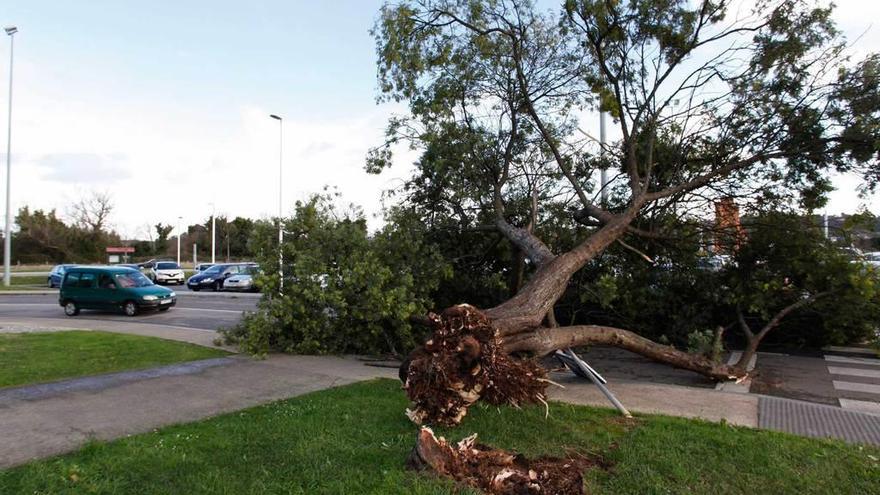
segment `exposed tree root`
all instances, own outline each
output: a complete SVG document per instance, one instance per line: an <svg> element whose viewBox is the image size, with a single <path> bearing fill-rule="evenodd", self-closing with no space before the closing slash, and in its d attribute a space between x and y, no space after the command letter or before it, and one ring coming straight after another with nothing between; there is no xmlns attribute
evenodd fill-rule
<svg viewBox="0 0 880 495"><path fill-rule="evenodd" d="M583 494L583 470L598 463L585 455L566 459L545 457L530 460L520 455L476 443L476 433L455 445L450 445L442 436L438 439L429 428L422 427L418 435L417 442L408 460L408 465L415 469L427 469L492 494L556 494L560 495Z"/></svg>
<svg viewBox="0 0 880 495"><path fill-rule="evenodd" d="M434 424L457 425L465 415L469 406L481 398L495 405L506 404L517 406L524 403L545 402L546 372L535 360L513 358L504 350L496 330L485 315L472 306L464 304L450 307L440 315L430 314L429 318L434 331L430 340L401 366L401 375L407 395L414 405L406 413L415 424Z"/></svg>

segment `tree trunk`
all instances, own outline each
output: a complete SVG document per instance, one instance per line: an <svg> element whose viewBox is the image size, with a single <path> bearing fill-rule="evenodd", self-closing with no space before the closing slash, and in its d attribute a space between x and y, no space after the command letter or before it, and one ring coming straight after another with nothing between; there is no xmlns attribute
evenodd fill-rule
<svg viewBox="0 0 880 495"><path fill-rule="evenodd" d="M745 377L744 368L720 364L703 356L680 351L671 346L659 344L626 330L612 327L592 325L582 325L556 328L542 328L536 331L519 334L503 339L504 350L510 353L526 351L542 355L558 349L587 345L608 345L621 348L676 367L696 372L716 380L739 380Z"/></svg>

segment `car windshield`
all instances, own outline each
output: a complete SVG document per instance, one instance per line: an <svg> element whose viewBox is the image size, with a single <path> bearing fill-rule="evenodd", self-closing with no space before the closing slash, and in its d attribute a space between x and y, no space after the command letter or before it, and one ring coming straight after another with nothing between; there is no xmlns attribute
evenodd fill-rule
<svg viewBox="0 0 880 495"><path fill-rule="evenodd" d="M170 262L161 262L156 264L156 269L163 270L170 270L177 269L181 268L176 264L178 263Z"/></svg>
<svg viewBox="0 0 880 495"><path fill-rule="evenodd" d="M205 274L214 274L222 272L224 268L224 266L220 265L215 265L211 267L204 271Z"/></svg>
<svg viewBox="0 0 880 495"><path fill-rule="evenodd" d="M139 272L131 271L133 272L116 274L115 279L119 287L124 288L143 287L153 285L153 284L149 279Z"/></svg>

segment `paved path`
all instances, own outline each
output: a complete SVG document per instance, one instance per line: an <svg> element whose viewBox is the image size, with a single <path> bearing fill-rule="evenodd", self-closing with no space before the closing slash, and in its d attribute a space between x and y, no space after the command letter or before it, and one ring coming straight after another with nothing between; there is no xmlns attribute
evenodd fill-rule
<svg viewBox="0 0 880 495"><path fill-rule="evenodd" d="M633 412L668 415L717 421L724 420L734 425L758 427L758 397L753 395L724 392L709 388L699 388L655 383L611 380L607 386L626 408ZM568 371L551 373L551 379L565 387L565 389L551 386L549 393L551 399L578 404L606 407L613 407L592 382L576 377Z"/></svg>
<svg viewBox="0 0 880 495"><path fill-rule="evenodd" d="M397 370L366 366L362 362L348 358L301 356L273 356L265 360L237 359L230 364L200 368L190 373L165 375L135 381L117 380L99 388L75 386L29 398L20 392L4 391L5 397L0 403L0 467L6 467L76 449L90 439L107 440L148 431L165 425L193 421L275 400L287 398L322 389L377 377L395 378Z"/></svg>

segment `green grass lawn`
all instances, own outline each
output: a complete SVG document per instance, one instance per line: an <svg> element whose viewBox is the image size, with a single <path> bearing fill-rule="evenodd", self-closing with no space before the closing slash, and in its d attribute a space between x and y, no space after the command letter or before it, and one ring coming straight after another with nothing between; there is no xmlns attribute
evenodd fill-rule
<svg viewBox="0 0 880 495"><path fill-rule="evenodd" d="M96 331L64 331L53 332L0 334L0 388L45 382L74 377L119 371L146 368L179 362L210 358L228 355L225 351L156 338Z"/></svg>
<svg viewBox="0 0 880 495"><path fill-rule="evenodd" d="M455 491L451 483L404 470L404 459L414 443L416 429L402 414L406 401L397 381L379 380L323 391L190 424L179 425L107 443L95 441L76 453L0 471L0 493L276 494L443 494ZM757 493L780 494L876 494L880 485L880 450L832 441L811 440L779 433L659 416L643 416L632 422L623 421L610 410L553 403L547 420L542 407L528 407L521 411L510 408L475 407L459 428L439 432L455 440L477 431L482 442L531 455L562 455L571 450L601 455L613 465L608 471L587 471L588 493L609 494L690 493L721 494Z"/></svg>
<svg viewBox="0 0 880 495"><path fill-rule="evenodd" d="M47 276L16 276L14 275L10 277L11 286L7 286L0 284L0 290L11 290L34 289L47 289Z"/></svg>

